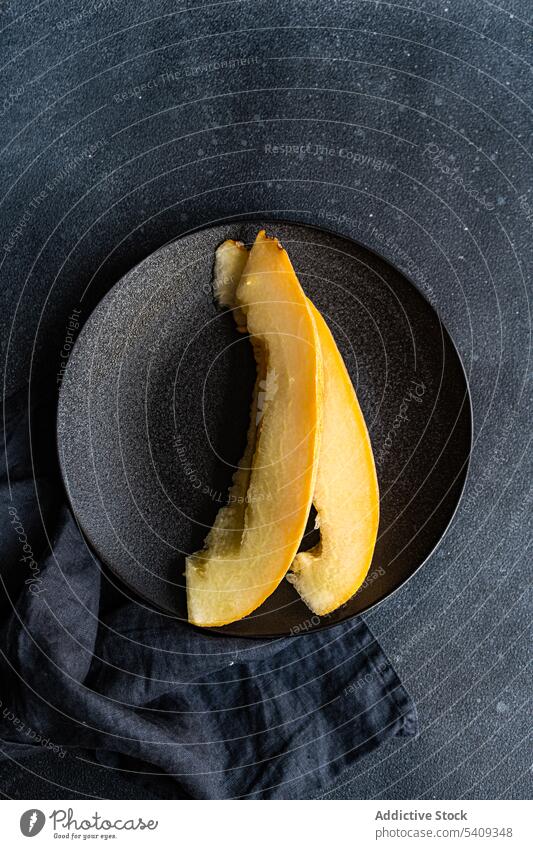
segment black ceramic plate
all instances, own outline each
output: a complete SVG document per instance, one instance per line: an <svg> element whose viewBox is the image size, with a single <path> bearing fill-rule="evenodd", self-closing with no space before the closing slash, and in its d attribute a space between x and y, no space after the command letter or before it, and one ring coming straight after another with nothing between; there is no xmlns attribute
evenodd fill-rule
<svg viewBox="0 0 533 849"><path fill-rule="evenodd" d="M236 332L231 315L215 308L210 288L214 250L228 236L252 243L260 223L247 221L200 230L163 247L127 274L103 299L85 325L71 355L61 389L58 418L58 441L61 467L71 506L92 548L117 577L143 599L177 617L186 618L184 583L184 554L199 549L219 507L224 504L231 477L245 443L255 366L250 343ZM465 373L449 336L430 304L400 272L369 250L343 237L310 227L278 222L259 222L284 242L304 289L328 321L348 368L367 422L376 460L381 496L381 519L374 559L365 584L350 602L328 617L314 617L285 580L261 608L243 621L215 630L240 636L261 637L301 633L349 619L383 600L406 581L428 557L449 525L463 490L471 444L471 410ZM315 543L311 531L304 539L302 548Z"/></svg>

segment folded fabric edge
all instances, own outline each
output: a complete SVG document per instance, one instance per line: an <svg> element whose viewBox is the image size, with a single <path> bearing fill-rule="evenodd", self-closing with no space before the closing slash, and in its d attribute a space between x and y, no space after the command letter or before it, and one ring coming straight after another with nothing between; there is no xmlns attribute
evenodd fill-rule
<svg viewBox="0 0 533 849"><path fill-rule="evenodd" d="M402 728L397 736L418 736L419 730L419 723L418 714L415 702L407 689L400 679L392 662L375 636L372 629L365 620L363 620L371 641L365 648L365 652L370 662L382 679L389 693L396 703L404 718Z"/></svg>

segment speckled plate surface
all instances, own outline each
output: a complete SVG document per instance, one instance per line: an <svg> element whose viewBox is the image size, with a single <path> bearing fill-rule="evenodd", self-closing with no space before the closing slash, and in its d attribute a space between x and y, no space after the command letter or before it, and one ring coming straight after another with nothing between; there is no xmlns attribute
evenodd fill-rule
<svg viewBox="0 0 533 849"><path fill-rule="evenodd" d="M261 637L302 633L349 619L383 600L406 581L428 557L449 525L462 493L471 446L472 421L467 382L457 352L433 308L404 275L374 253L348 239L320 229L290 223L245 221L196 231L161 248L122 278L100 303L86 323L71 355L61 389L58 416L58 444L62 472L72 509L93 550L117 577L141 598L175 616L185 619L184 554L199 549L217 511L224 503L231 476L244 448L255 369L250 343L236 332L230 315L215 308L210 287L214 250L228 236L251 243L260 225L279 237L287 248L303 287L329 322L350 373L368 425L375 454L381 495L381 521L375 555L366 583L350 602L328 617L314 617L285 580L261 608L241 622L215 630L240 636ZM316 542L310 530L301 546L307 548Z"/></svg>

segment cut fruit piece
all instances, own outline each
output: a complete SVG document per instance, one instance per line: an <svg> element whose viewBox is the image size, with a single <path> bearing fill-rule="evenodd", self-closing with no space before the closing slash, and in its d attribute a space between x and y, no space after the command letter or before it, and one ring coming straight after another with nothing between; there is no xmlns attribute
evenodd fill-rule
<svg viewBox="0 0 533 849"><path fill-rule="evenodd" d="M239 546L244 527L244 516L258 429L258 422L260 411L258 411L259 391L266 383L266 360L264 354L264 346L256 343L254 350L257 371L251 405L250 420L245 451L233 476L232 485L229 491L227 505L218 512L212 527L204 542L204 549L216 550L226 547L232 550ZM216 249L213 280L213 293L218 304L231 310L239 332L247 332L246 318L242 309L236 305L236 290L249 257L249 251L240 241L227 240Z"/></svg>
<svg viewBox="0 0 533 849"><path fill-rule="evenodd" d="M313 500L320 529L320 542L313 549L297 554L287 578L293 584L308 607L316 614L323 615L331 612L351 598L364 581L370 566L375 546L379 521L379 490L371 445L364 419L356 395L340 353L325 321L317 309L310 302L320 340L324 365L324 394L323 427L318 467Z"/></svg>
<svg viewBox="0 0 533 849"><path fill-rule="evenodd" d="M379 522L379 492L371 445L364 419L342 357L323 317L309 300L319 335L324 366L323 428L313 502L317 512L315 527L320 528L321 540L313 549L298 554L287 577L313 612L319 615L330 613L349 599L363 583L371 563ZM225 247L221 265L225 267L225 304L234 308L236 291L243 263L243 246L227 241L219 250Z"/></svg>
<svg viewBox="0 0 533 849"><path fill-rule="evenodd" d="M251 250L235 294L235 306L241 310L253 345L258 367L258 373L246 451L234 476L227 506L221 509L201 551L187 558L186 565L188 615L192 623L204 626L218 626L238 620L255 610L275 589L291 565L304 532L314 489L321 425L322 399L322 366L321 351L314 319L286 252L276 239L270 239L261 230ZM227 298L220 285L218 295Z"/></svg>

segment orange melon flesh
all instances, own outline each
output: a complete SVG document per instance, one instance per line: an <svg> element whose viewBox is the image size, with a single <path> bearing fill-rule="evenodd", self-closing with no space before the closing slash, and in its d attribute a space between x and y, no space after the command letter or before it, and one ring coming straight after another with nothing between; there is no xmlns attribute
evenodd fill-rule
<svg viewBox="0 0 533 849"><path fill-rule="evenodd" d="M330 613L352 597L362 584L369 570L376 542L379 520L379 489L371 445L364 419L351 381L334 339L320 312L310 303L320 339L324 365L324 401L322 438L313 501L317 512L321 538L319 544L308 551L298 553L286 578L293 584L308 607L319 616Z"/></svg>
<svg viewBox="0 0 533 849"><path fill-rule="evenodd" d="M312 303L308 301L318 331L324 367L323 425L313 501L321 536L319 544L312 549L297 555L287 576L309 608L318 615L330 613L349 599L363 583L371 563L379 525L379 492L371 445L364 419L344 362L326 322ZM235 292L243 265L243 254L246 250L242 244L228 241L219 248L219 274L225 270L224 305L235 307Z"/></svg>
<svg viewBox="0 0 533 849"><path fill-rule="evenodd" d="M238 620L255 610L273 592L285 575L293 560L304 532L314 490L321 425L322 401L322 358L314 319L286 252L276 239L270 239L261 230L251 250L235 293L235 305L239 310L239 320L245 319L258 365L258 381L254 395L247 448L234 478L227 506L221 509L201 551L189 556L186 561L188 619L198 626L218 626ZM259 381L267 387L261 391Z"/></svg>

